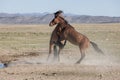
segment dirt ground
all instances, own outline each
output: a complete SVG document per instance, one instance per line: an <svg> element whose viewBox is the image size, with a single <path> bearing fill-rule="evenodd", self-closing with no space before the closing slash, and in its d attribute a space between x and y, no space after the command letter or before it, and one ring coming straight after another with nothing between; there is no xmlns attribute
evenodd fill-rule
<svg viewBox="0 0 120 80"><path fill-rule="evenodd" d="M54 63L54 65L38 64L30 65L30 64L28 65L24 65L11 67L0 70L0 79L3 80L119 80L120 78L120 71L119 66L97 66L81 65L69 65L61 64L55 65Z"/></svg>
<svg viewBox="0 0 120 80"><path fill-rule="evenodd" d="M110 61L105 59L103 60L98 60L95 58L90 61L91 56L89 54L88 57L80 64L75 64L75 60L76 61L78 57L74 57L78 54L75 55L70 53L68 54L62 54L61 57L61 62L56 62L51 59L51 61L46 61L47 54L33 53L28 53L30 54L26 56L26 54L22 55L18 56L20 57L15 56L14 57L8 56L12 58L8 60L12 60L14 59L14 61L10 62L10 64L5 68L1 68L0 71L0 80L119 80L120 78L120 65L111 62L111 64L109 64L110 62ZM69 54L69 58L68 56ZM109 63L107 63L108 61ZM93 58L93 55L92 56ZM15 58L16 57L16 60ZM93 63L95 64L92 64Z"/></svg>
<svg viewBox="0 0 120 80"><path fill-rule="evenodd" d="M50 35L51 31L52 32L53 28L48 28L48 25L1 25L0 28L0 63L6 63L8 67L2 68L0 68L0 80L120 80L120 49L119 51L120 45L120 27L119 29L120 24L83 24L75 25L77 24L73 25L76 26L76 30L86 35L90 40L95 41L105 54L104 55L96 53L92 47L91 47L87 50L85 59L80 63L82 64L75 64L75 63L80 57L80 55L79 48L72 45L71 45L68 41L66 46L60 55L60 62L53 60L53 55L51 56L49 61L47 61L48 51L48 46Z"/></svg>

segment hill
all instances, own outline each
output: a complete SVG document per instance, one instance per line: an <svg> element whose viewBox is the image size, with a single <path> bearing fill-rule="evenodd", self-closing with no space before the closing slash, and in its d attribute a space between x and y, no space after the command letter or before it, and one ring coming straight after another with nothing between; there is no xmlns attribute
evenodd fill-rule
<svg viewBox="0 0 120 80"><path fill-rule="evenodd" d="M0 13L0 24L49 24L49 23L53 18L53 14L47 13L35 13L21 14L12 14L4 13ZM70 23L120 23L120 17L116 17L102 16L96 16L82 15L67 14L65 14L65 19Z"/></svg>

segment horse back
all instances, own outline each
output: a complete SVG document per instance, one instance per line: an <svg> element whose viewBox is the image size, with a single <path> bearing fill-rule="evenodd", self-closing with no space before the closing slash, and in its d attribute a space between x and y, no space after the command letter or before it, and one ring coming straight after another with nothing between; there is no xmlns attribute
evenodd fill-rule
<svg viewBox="0 0 120 80"><path fill-rule="evenodd" d="M67 40L71 42L72 44L79 45L83 45L84 43L84 47L85 45L88 46L89 40L86 36L82 34L77 31L71 26L69 26L64 32L64 34Z"/></svg>

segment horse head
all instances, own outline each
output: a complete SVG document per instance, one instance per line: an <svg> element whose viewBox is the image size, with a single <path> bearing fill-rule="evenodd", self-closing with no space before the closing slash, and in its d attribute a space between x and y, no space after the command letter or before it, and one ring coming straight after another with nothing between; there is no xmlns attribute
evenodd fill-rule
<svg viewBox="0 0 120 80"><path fill-rule="evenodd" d="M64 12L60 10L54 13L54 18L53 19L49 24L49 26L53 26L61 22L62 18L64 20L63 16L61 14Z"/></svg>

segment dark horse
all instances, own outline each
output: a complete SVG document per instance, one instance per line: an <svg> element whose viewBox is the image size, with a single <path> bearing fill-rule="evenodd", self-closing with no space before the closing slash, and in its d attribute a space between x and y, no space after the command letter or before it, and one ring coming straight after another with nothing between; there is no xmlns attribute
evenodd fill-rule
<svg viewBox="0 0 120 80"><path fill-rule="evenodd" d="M64 18L58 15L56 16L55 16L53 20L50 22L49 26L53 26L57 24L57 26L61 27L61 30L57 31L58 32L57 36L59 36L59 40L58 38L59 41L66 40L67 40L71 43L75 45L79 46L79 47L81 54L81 58L75 63L80 63L83 59L85 56L85 51L89 46L91 43L92 45L97 52L102 53L103 53L101 49L99 48L98 48L97 44L91 41L84 35L78 32L69 24L68 23ZM61 49L60 48L58 54L60 54Z"/></svg>
<svg viewBox="0 0 120 80"><path fill-rule="evenodd" d="M50 55L52 52L53 50L54 52L54 56L55 60L57 55L58 57L57 46L59 47L59 51L64 48L65 44L66 44L66 40L62 40L60 41L59 33L60 34L59 32L61 32L62 28L60 25L57 25L53 31L50 39L49 46L49 54L47 60L48 60ZM62 11L60 10L54 13L54 17L61 16Z"/></svg>

